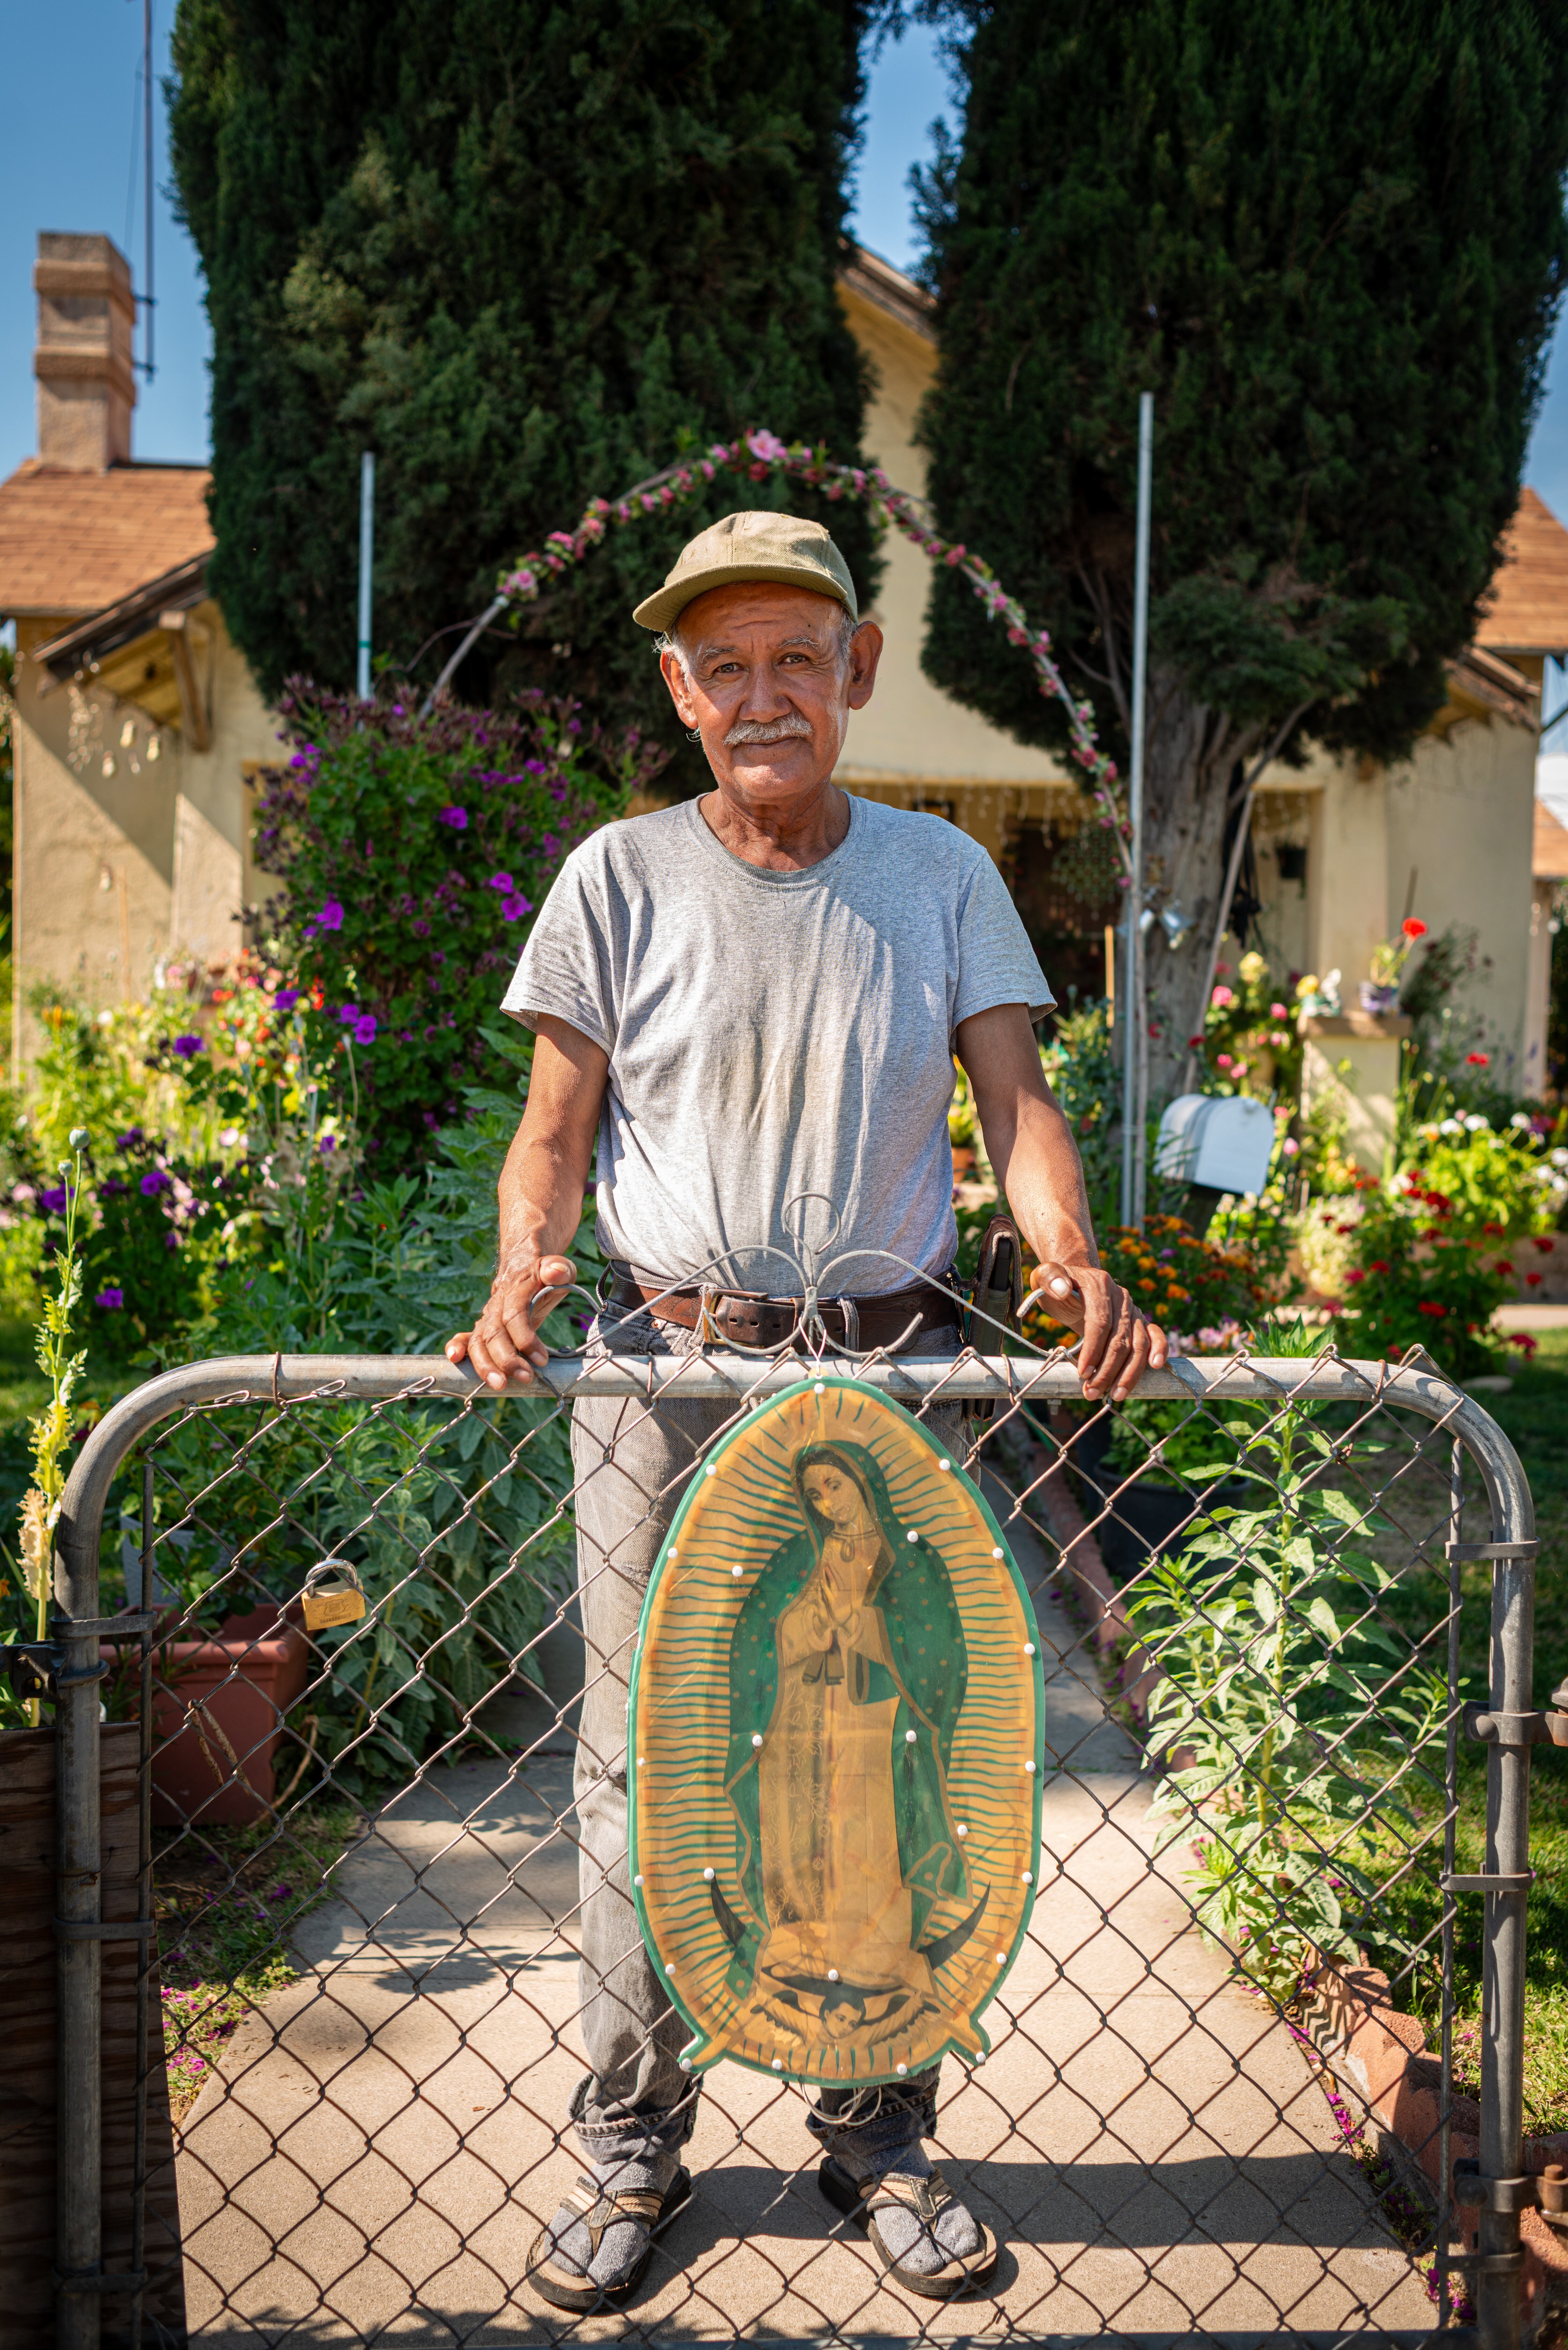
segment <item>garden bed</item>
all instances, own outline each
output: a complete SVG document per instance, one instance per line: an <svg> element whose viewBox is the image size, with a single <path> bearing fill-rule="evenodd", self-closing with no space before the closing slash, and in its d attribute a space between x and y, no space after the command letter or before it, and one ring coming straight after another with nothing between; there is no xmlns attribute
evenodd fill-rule
<svg viewBox="0 0 1568 2350"><path fill-rule="evenodd" d="M204 2087L215 2056L249 2010L296 1976L290 1939L300 1921L333 1892L328 1872L368 1829L364 1815L349 1804L316 1802L291 1812L286 1822L154 1831L154 1898L162 1956L162 2013L171 2113L177 2127Z"/></svg>

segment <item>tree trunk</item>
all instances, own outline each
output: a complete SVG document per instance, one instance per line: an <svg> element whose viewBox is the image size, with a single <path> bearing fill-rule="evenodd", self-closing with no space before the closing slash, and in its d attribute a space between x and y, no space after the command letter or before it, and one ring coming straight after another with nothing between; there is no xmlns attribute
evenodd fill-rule
<svg viewBox="0 0 1568 2350"><path fill-rule="evenodd" d="M1232 796L1239 805L1244 766L1262 737L1261 727L1245 728L1192 698L1174 671L1156 665L1150 671L1145 775L1145 899L1158 909L1175 908L1191 923L1174 950L1158 920L1144 934L1149 1034L1149 1111L1156 1116L1178 1088L1190 1038L1201 1032L1204 1008L1200 996L1224 877L1224 836Z"/></svg>

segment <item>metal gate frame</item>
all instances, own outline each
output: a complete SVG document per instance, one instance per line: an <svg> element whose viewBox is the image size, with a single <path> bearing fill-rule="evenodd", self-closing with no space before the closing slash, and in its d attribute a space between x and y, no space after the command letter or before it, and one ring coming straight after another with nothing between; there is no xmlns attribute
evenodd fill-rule
<svg viewBox="0 0 1568 2350"><path fill-rule="evenodd" d="M112 1480L133 1446L162 1419L182 1409L250 1401L467 1399L480 1385L471 1369L438 1357L222 1357L166 1372L133 1390L107 1414L86 1442L67 1485L56 1534L54 1651L57 1759L58 2116L56 2340L61 2350L98 2350L104 2293L132 2295L132 2336L139 2331L140 2273L101 2271L100 1948L109 1936L148 1939L153 1930L144 1834L141 1920L106 1928L100 1915L99 1643L142 1626L99 1615L101 1519ZM1449 1556L1492 1563L1490 1706L1499 1735L1489 1742L1486 1873L1443 1887L1485 1894L1480 2176L1468 2180L1480 2211L1480 2252L1462 2263L1448 2254L1446 2227L1451 2181L1439 2181L1438 2257L1474 2277L1475 2327L1450 2329L1443 2339L1488 2350L1520 2350L1522 2263L1520 2212L1534 2198L1522 2173L1522 2074L1531 1722L1533 1654L1534 1513L1529 1485L1512 1444L1481 1407L1432 1369L1327 1357L1183 1359L1139 1382L1140 1399L1334 1400L1403 1408L1444 1427L1479 1467L1490 1509L1490 1542L1449 1547ZM852 1376L909 1403L1082 1400L1082 1386L1068 1358L985 1356L967 1350L954 1360L854 1361L834 1357L656 1355L585 1363L565 1355L504 1393L567 1402L580 1397L744 1400L782 1393L807 1377ZM1370 2330L1340 2337L1347 2345L1403 2339Z"/></svg>

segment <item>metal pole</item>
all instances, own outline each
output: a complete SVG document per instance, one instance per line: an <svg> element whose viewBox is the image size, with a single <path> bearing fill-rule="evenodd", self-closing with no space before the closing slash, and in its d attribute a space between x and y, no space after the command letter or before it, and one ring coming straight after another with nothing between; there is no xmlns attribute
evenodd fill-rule
<svg viewBox="0 0 1568 2350"><path fill-rule="evenodd" d="M371 698L370 658L371 643L371 580L373 556L375 469L374 452L363 451L361 460L357 693L363 702Z"/></svg>
<svg viewBox="0 0 1568 2350"><path fill-rule="evenodd" d="M1519 1889L1485 1894L1480 2142L1480 2164L1482 2178L1511 2179L1521 2175L1522 2153L1522 2047L1524 2024L1530 1747L1499 1742L1489 1749L1486 1872L1520 1878ZM1490 1702L1495 1714L1525 1713L1532 1707L1534 1559L1499 1559L1493 1565ZM1483 2263L1476 2276L1473 2296L1483 2350L1517 2350L1521 2340L1520 2212L1482 2209L1480 2213L1479 2247ZM1494 1541L1503 1544L1530 1544L1534 1535L1533 1509L1527 1503L1523 1512L1493 1512ZM1497 2272L1483 2265L1501 2255Z"/></svg>
<svg viewBox="0 0 1568 2350"><path fill-rule="evenodd" d="M151 0L143 0L144 68L143 73L144 124L145 232L144 298L145 332L143 370L145 380L151 384L155 373L155 350L153 122Z"/></svg>
<svg viewBox="0 0 1568 2350"><path fill-rule="evenodd" d="M73 2282L99 2270L101 2262L101 1941L60 1938L57 1946L57 2074L56 2266L60 2278L54 2335L57 2350L98 2350L101 2296ZM94 1923L101 1918L99 1642L95 1633L63 1639L57 1701L57 1916L66 1923ZM90 1624L99 1615L98 1526L89 1544L72 1544L63 1513L57 1531L53 1590L63 1616Z"/></svg>
<svg viewBox="0 0 1568 2350"><path fill-rule="evenodd" d="M1439 2168L1435 2233L1439 2329L1448 2327L1451 2314L1450 2261L1452 2228L1451 2192L1453 1963L1453 1933L1456 1896L1444 1894L1440 1938L1441 1981ZM1447 1722L1444 1781L1443 1874L1452 1876L1456 1866L1462 1584L1462 1566L1450 1549L1449 1563L1449 1614L1447 1659ZM1464 1446L1457 1438L1450 1450L1449 1544L1458 1545L1462 1541Z"/></svg>
<svg viewBox="0 0 1568 2350"><path fill-rule="evenodd" d="M1143 1222L1145 1128L1147 1114L1147 1011L1142 931L1144 858L1143 825L1147 621L1152 474L1153 394L1146 391L1139 399L1138 456L1129 784L1129 812L1131 826L1131 876L1127 899L1123 999L1124 1013L1121 1215L1124 1224Z"/></svg>

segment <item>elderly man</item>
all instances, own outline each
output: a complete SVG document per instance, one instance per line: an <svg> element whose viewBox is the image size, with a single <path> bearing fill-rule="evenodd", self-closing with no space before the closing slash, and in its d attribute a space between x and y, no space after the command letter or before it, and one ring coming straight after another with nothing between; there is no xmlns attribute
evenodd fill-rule
<svg viewBox="0 0 1568 2350"><path fill-rule="evenodd" d="M990 1157L1057 1319L1078 1332L1085 1393L1124 1399L1166 1343L1098 1264L1077 1149L1043 1076L1032 1024L1054 1000L1010 899L987 854L945 821L852 798L833 782L852 713L872 697L883 633L859 616L849 569L825 529L788 515L747 511L704 530L633 617L659 637L661 669L681 722L701 740L716 787L707 797L602 829L573 852L550 892L504 1002L537 1037L526 1108L500 1182L500 1265L479 1324L447 1347L495 1389L547 1357L536 1327L574 1272L566 1258L597 1145L598 1232L615 1282L596 1342L613 1350L691 1349L714 1330L754 1345L788 1340L800 1284L787 1203L816 1193L837 1211L828 1340L950 1356L961 1346L947 1112L955 1052L970 1077ZM680 2158L698 2111L698 2085L678 2067L684 2035L640 1941L628 1886L625 1721L629 1662L647 1579L696 1460L729 1413L722 1404L587 1401L573 1413L579 1584L587 1665L576 1773L582 1882L581 2017L590 2067L571 2105L587 2175L534 2246L528 2274L545 2299L570 2310L618 2305L642 2279L655 2234L691 2191ZM938 2071L888 2088L821 2094L807 2126L825 2147L824 2189L867 2228L882 2263L913 2292L941 2299L985 2282L996 2246L932 2167L920 2142L934 2131Z"/></svg>

